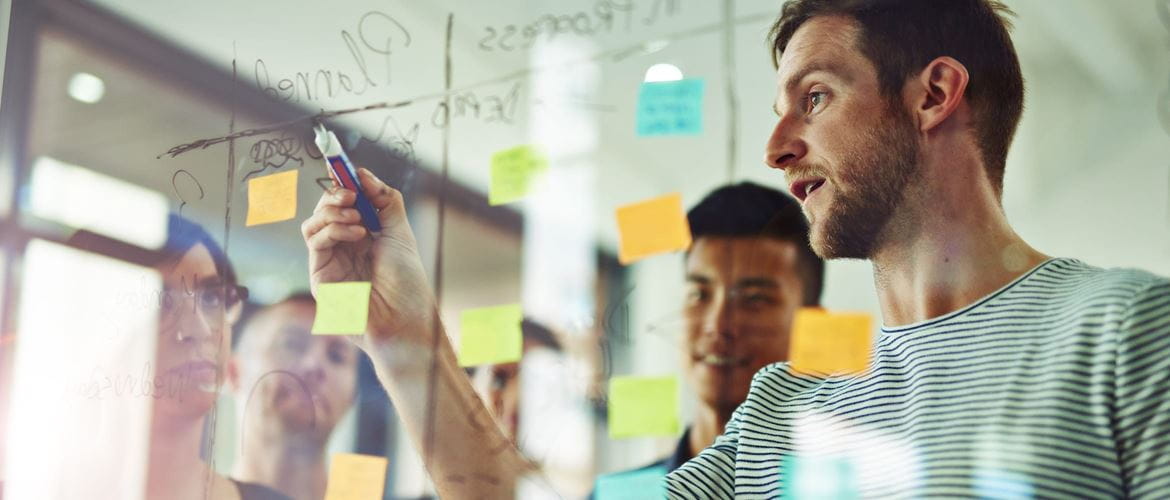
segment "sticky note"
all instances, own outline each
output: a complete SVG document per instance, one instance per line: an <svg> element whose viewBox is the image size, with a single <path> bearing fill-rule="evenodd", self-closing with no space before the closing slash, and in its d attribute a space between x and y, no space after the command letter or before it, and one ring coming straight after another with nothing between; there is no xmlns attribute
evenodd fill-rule
<svg viewBox="0 0 1170 500"><path fill-rule="evenodd" d="M871 351L873 319L868 313L833 313L813 308L806 308L798 311L792 327L789 351L790 368L795 372L809 374L861 374L867 370Z"/></svg>
<svg viewBox="0 0 1170 500"><path fill-rule="evenodd" d="M357 454L337 453L332 456L327 487L324 500L382 500L388 460L383 457Z"/></svg>
<svg viewBox="0 0 1170 500"><path fill-rule="evenodd" d="M807 499L848 500L861 498L856 468L851 460L838 456L790 456L783 457L781 463L782 499Z"/></svg>
<svg viewBox="0 0 1170 500"><path fill-rule="evenodd" d="M519 146L514 148L494 153L491 159L491 181L489 193L489 204L494 206L513 202L524 198L528 193L537 177L547 171L548 163L544 156L529 146Z"/></svg>
<svg viewBox="0 0 1170 500"><path fill-rule="evenodd" d="M653 255L686 249L691 244L692 238L686 215L682 207L681 195L676 193L620 207L616 211L616 215L620 238L619 261L623 264L628 264L640 259Z"/></svg>
<svg viewBox="0 0 1170 500"><path fill-rule="evenodd" d="M660 465L621 473L601 475L595 482L595 493L594 497L598 500L630 500L661 499L666 497L665 485L666 467Z"/></svg>
<svg viewBox="0 0 1170 500"><path fill-rule="evenodd" d="M346 335L363 334L367 328L369 298L371 291L371 282L339 282L319 284L315 296L317 305L312 334L333 335Z"/></svg>
<svg viewBox="0 0 1170 500"><path fill-rule="evenodd" d="M679 417L678 384L676 377L639 377L628 376L611 378L609 386L608 413L610 438L623 438L641 436L676 436L680 429Z"/></svg>
<svg viewBox="0 0 1170 500"><path fill-rule="evenodd" d="M272 223L291 219L296 216L297 204L297 190L298 170L291 170L286 172L253 178L248 181L248 211L246 221L246 226L251 226Z"/></svg>
<svg viewBox="0 0 1170 500"><path fill-rule="evenodd" d="M704 79L686 79L674 81L642 83L639 91L636 112L636 130L638 136L696 135L702 133L703 123L703 103L705 84Z"/></svg>
<svg viewBox="0 0 1170 500"><path fill-rule="evenodd" d="M460 366L472 366L482 364L504 363L518 361L522 354L522 335L521 326L523 314L520 304L505 305L464 310L461 314L458 358Z"/></svg>

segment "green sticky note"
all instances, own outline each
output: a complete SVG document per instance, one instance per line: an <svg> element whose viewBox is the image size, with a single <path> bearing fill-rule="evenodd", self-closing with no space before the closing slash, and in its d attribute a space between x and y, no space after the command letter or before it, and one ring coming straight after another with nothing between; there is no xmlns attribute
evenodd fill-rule
<svg viewBox="0 0 1170 500"><path fill-rule="evenodd" d="M522 307L518 304L505 305L464 310L461 314L458 358L460 366L503 363L518 361L522 354L522 339L521 324L523 317Z"/></svg>
<svg viewBox="0 0 1170 500"><path fill-rule="evenodd" d="M371 282L340 282L319 284L315 298L317 305L315 318L311 333L323 335L346 335L363 334L367 326L369 297L371 292Z"/></svg>
<svg viewBox="0 0 1170 500"><path fill-rule="evenodd" d="M513 202L524 198L528 193L537 177L547 170L548 164L544 156L530 146L519 146L514 148L494 153L491 159L491 183L489 193L489 204L494 206Z"/></svg>
<svg viewBox="0 0 1170 500"><path fill-rule="evenodd" d="M704 79L686 79L674 81L642 83L639 91L636 112L636 130L638 136L697 135L701 133L703 128L703 102L705 83Z"/></svg>
<svg viewBox="0 0 1170 500"><path fill-rule="evenodd" d="M665 478L667 471L665 466L659 465L636 470L600 476L595 483L595 499L600 500L634 500L661 499L666 497Z"/></svg>
<svg viewBox="0 0 1170 500"><path fill-rule="evenodd" d="M609 413L609 433L611 438L623 438L641 436L676 436L680 429L679 416L678 383L675 376L659 377L627 377L614 377L610 380L608 409Z"/></svg>

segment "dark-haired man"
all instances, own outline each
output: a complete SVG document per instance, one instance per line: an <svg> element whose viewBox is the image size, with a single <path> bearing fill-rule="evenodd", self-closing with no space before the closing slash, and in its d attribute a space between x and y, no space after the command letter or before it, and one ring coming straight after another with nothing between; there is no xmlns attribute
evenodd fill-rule
<svg viewBox="0 0 1170 500"><path fill-rule="evenodd" d="M1138 271L1101 270L1071 259L1051 259L1028 246L1008 225L1000 203L1003 164L1022 107L1023 79L999 4L984 0L793 0L786 3L774 33L778 64L778 121L768 145L767 163L784 171L810 222L812 247L823 258L862 258L871 260L884 323L868 373L856 378L794 376L782 362L757 373L751 391L715 444L667 477L668 492L678 498L797 498L827 470L866 498L929 498L950 496L1156 498L1170 487L1170 323L1170 280ZM400 194L363 170L364 189L378 208L385 230L369 241L352 206L354 193L334 189L301 228L309 248L312 283L374 280L367 348L419 449L426 450L430 473L444 497L497 496L526 471L514 452L467 445L483 439L475 424L474 395L441 332ZM436 374L434 398L420 395L431 373ZM428 426L444 440L424 440Z"/></svg>
<svg viewBox="0 0 1170 500"><path fill-rule="evenodd" d="M683 310L684 340L681 347L683 373L697 400L694 420L687 428L672 455L633 472L640 474L656 469L664 474L676 469L709 446L722 433L732 414L747 396L752 376L764 366L787 359L790 329L796 312L801 307L818 306L823 284L824 262L808 247L808 228L797 201L777 190L746 182L717 188L686 213L694 242L684 257L687 292Z"/></svg>
<svg viewBox="0 0 1170 500"><path fill-rule="evenodd" d="M335 427L354 402L359 350L344 336L316 336L311 334L317 305L310 294L300 293L255 311L241 326L233 341L233 355L228 365L227 378L234 393L241 450L232 472L234 478L271 487L294 499L319 499L324 497L328 477L326 447Z"/></svg>

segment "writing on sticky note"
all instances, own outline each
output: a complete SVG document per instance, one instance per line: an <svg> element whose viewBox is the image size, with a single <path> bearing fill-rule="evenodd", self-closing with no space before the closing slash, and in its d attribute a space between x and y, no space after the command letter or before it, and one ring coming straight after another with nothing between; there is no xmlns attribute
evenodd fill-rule
<svg viewBox="0 0 1170 500"><path fill-rule="evenodd" d="M383 457L357 454L337 453L332 456L327 487L324 500L382 500L388 460Z"/></svg>
<svg viewBox="0 0 1170 500"><path fill-rule="evenodd" d="M792 327L789 350L790 369L799 373L819 375L844 375L864 373L868 368L872 339L873 319L868 313L831 313L817 308L806 308L798 311Z"/></svg>
<svg viewBox="0 0 1170 500"><path fill-rule="evenodd" d="M319 284L315 296L317 307L313 326L311 330L312 334L329 335L348 335L363 334L367 328L369 298L371 291L371 282L339 282Z"/></svg>
<svg viewBox="0 0 1170 500"><path fill-rule="evenodd" d="M659 465L632 471L602 475L595 481L595 499L600 500L628 500L661 499L666 497L665 478L667 471L665 466Z"/></svg>
<svg viewBox="0 0 1170 500"><path fill-rule="evenodd" d="M297 204L297 190L298 170L289 171L255 178L248 180L248 210L246 220L246 226L251 226L278 222L291 219L296 216Z"/></svg>
<svg viewBox="0 0 1170 500"><path fill-rule="evenodd" d="M491 159L491 183L489 193L489 204L493 206L510 203L522 199L527 196L535 180L548 169L548 162L543 155L529 146L519 146L514 148L494 153Z"/></svg>
<svg viewBox="0 0 1170 500"><path fill-rule="evenodd" d="M848 500L860 498L860 490L856 467L850 459L839 456L796 456L788 455L781 460L781 469L782 499L821 499Z"/></svg>
<svg viewBox="0 0 1170 500"><path fill-rule="evenodd" d="M503 305L465 310L461 314L458 358L460 366L473 366L483 364L507 363L517 361L521 358L523 345L521 326L523 314L520 304Z"/></svg>
<svg viewBox="0 0 1170 500"><path fill-rule="evenodd" d="M625 376L611 378L609 386L608 413L609 435L613 438L624 438L642 436L674 436L680 431L679 414L678 387L677 378L672 376L660 377L645 377Z"/></svg>
<svg viewBox="0 0 1170 500"><path fill-rule="evenodd" d="M682 207L681 195L676 193L620 207L616 211L620 242L619 261L624 265L649 256L686 249L691 243L692 237L685 213Z"/></svg>
<svg viewBox="0 0 1170 500"><path fill-rule="evenodd" d="M693 135L702 133L703 123L703 102L705 83L704 79L685 79L676 81L656 82L643 82L639 90L636 113L636 128L638 136Z"/></svg>

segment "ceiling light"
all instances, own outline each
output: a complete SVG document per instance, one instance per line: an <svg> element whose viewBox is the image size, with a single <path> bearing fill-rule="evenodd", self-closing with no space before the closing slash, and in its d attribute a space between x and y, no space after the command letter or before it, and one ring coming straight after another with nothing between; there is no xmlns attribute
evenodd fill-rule
<svg viewBox="0 0 1170 500"><path fill-rule="evenodd" d="M68 84L68 92L71 97L78 101L90 104L100 101L104 95L105 87L103 80L96 76L88 73L81 72L73 75Z"/></svg>
<svg viewBox="0 0 1170 500"><path fill-rule="evenodd" d="M645 82L655 82L674 81L683 79L683 73L676 65L661 63L652 66L647 70L644 79Z"/></svg>

